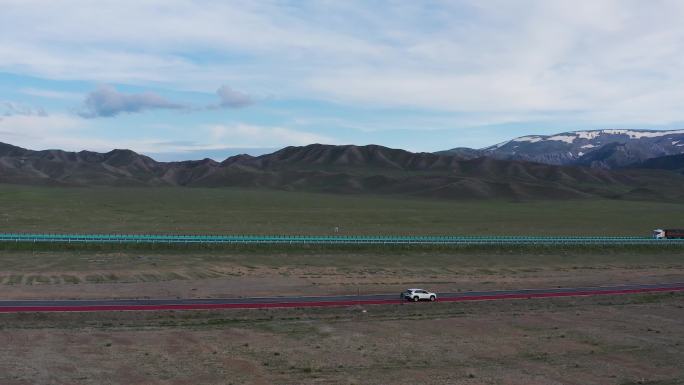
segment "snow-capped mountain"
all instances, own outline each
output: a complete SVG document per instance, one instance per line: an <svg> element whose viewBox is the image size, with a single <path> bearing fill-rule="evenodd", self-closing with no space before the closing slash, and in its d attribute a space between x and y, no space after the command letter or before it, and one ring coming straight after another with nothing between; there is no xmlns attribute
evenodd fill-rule
<svg viewBox="0 0 684 385"><path fill-rule="evenodd" d="M556 165L582 165L600 168L617 168L644 161L651 158L684 153L684 130L672 130L666 131L646 130L605 129L601 130L567 132L554 135L534 135L520 137L488 147L477 150L459 148L440 152L469 158L484 156L500 159L509 159L524 160Z"/></svg>

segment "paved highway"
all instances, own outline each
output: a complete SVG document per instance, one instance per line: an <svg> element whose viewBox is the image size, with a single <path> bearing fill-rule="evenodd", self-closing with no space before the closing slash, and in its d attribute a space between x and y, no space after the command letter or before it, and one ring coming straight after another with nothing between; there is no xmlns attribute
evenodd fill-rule
<svg viewBox="0 0 684 385"><path fill-rule="evenodd" d="M273 297L209 299L149 299L103 300L0 300L0 312L64 312L115 311L174 310L231 309L301 307L348 306L359 305L396 304L406 302L399 299L399 293L389 294L350 296ZM438 302L454 302L557 297L629 294L684 291L684 282L679 283L651 284L589 287L489 291L479 291L448 293L438 293Z"/></svg>
<svg viewBox="0 0 684 385"><path fill-rule="evenodd" d="M649 237L618 236L599 237L575 236L571 237L551 236L546 237L536 236L313 236L241 235L226 236L218 235L156 235L134 234L40 234L18 233L0 233L0 242L35 243L108 243L173 244L320 244L326 245L339 244L386 244L469 245L489 245L510 244L533 245L564 245L568 244L583 245L684 245L684 239L656 239Z"/></svg>

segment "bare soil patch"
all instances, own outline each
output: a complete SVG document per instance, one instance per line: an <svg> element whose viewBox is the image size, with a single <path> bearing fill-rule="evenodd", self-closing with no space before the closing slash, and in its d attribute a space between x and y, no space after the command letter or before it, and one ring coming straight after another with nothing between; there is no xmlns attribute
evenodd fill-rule
<svg viewBox="0 0 684 385"><path fill-rule="evenodd" d="M367 294L399 292L409 286L423 286L436 291L458 291L610 285L630 283L659 283L684 281L684 255L677 251L670 253L578 253L536 254L528 252L508 253L438 253L420 252L391 254L373 253L258 253L252 254L208 253L152 253L130 252L109 253L89 252L40 252L28 253L7 251L0 254L0 299L135 298L179 298L303 295Z"/></svg>
<svg viewBox="0 0 684 385"><path fill-rule="evenodd" d="M309 309L182 312L21 315L0 315L0 383L9 385L33 383L76 384L314 384L560 384L679 384L684 382L684 294L657 294L592 298L527 300L461 304L415 304L336 309Z"/></svg>

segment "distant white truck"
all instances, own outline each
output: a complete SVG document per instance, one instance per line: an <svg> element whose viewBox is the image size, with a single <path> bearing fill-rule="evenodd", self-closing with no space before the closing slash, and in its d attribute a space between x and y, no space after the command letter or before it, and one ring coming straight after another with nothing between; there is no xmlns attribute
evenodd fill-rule
<svg viewBox="0 0 684 385"><path fill-rule="evenodd" d="M434 301L437 299L437 295L424 289L412 288L413 289L408 289L404 292L400 294L400 298L416 302L421 300L425 300Z"/></svg>
<svg viewBox="0 0 684 385"><path fill-rule="evenodd" d="M658 239L680 239L684 238L684 229L654 229L653 232L653 238Z"/></svg>

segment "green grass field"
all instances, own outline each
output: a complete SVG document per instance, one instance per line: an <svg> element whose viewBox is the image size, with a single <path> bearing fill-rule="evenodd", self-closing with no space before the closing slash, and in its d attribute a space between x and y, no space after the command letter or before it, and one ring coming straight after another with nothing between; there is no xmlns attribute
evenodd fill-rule
<svg viewBox="0 0 684 385"><path fill-rule="evenodd" d="M0 185L0 232L154 233L199 234L332 234L337 226L341 235L385 234L390 235L623 235L648 236L654 227L684 227L684 204L639 201L591 200L521 202L489 201L454 201L371 196L335 195L263 190L182 188L55 188Z"/></svg>

